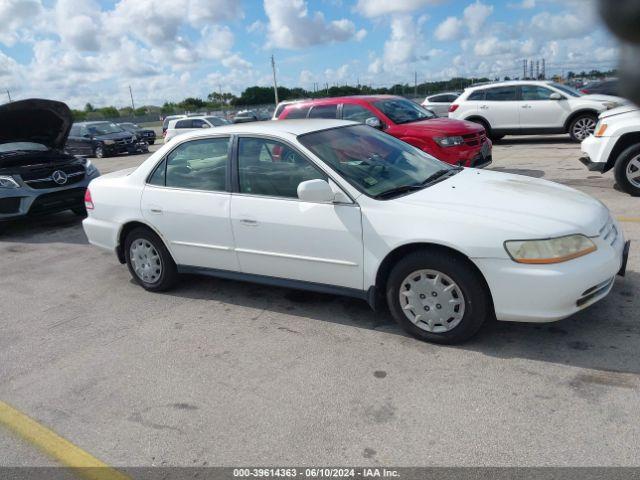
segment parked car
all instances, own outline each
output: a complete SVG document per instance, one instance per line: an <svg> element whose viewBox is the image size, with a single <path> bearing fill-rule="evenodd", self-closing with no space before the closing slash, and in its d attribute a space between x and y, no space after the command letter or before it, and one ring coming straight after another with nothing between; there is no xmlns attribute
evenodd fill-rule
<svg viewBox="0 0 640 480"><path fill-rule="evenodd" d="M426 109L441 117L447 117L448 115L450 105L458 98L461 92L445 92L426 97L422 105Z"/></svg>
<svg viewBox="0 0 640 480"><path fill-rule="evenodd" d="M44 214L68 210L80 215L85 215L84 196L87 185L101 174L87 158L79 158L64 152L64 147L72 122L72 115L66 104L55 101L39 99L30 99L0 105L0 222L29 215Z"/></svg>
<svg viewBox="0 0 640 480"><path fill-rule="evenodd" d="M350 296L366 300L375 309L387 304L394 318L411 334L428 341L447 343L462 341L475 334L487 318L524 322L548 322L565 318L604 298L612 289L616 273L624 273L629 246L620 227L604 204L581 192L562 185L530 177L451 166L402 141L367 126L347 121L323 120L261 122L185 133L160 149L136 169L111 174L93 181L85 198L89 216L82 224L90 243L116 253L139 285L150 291L165 291L175 284L180 273L195 273Z"/></svg>
<svg viewBox="0 0 640 480"><path fill-rule="evenodd" d="M355 121L369 125L419 148L442 161L461 166L481 168L490 164L492 160L492 145L485 133L484 128L474 123L441 118L437 118L435 114L402 97L386 95L372 95L368 96L351 96L311 100L286 106L279 119L311 118L342 119Z"/></svg>
<svg viewBox="0 0 640 480"><path fill-rule="evenodd" d="M170 121L183 118L187 118L187 115L167 115L163 120L162 131L163 137L164 137Z"/></svg>
<svg viewBox="0 0 640 480"><path fill-rule="evenodd" d="M271 119L273 120L277 120L284 109L287 105L291 105L297 103L303 102L305 101L309 101L309 99L297 99L293 100L287 100L279 102L276 107L272 115Z"/></svg>
<svg viewBox="0 0 640 480"><path fill-rule="evenodd" d="M164 139L165 143L169 141L176 136L183 133L204 128L212 128L230 124L230 122L224 118L212 116L192 116L183 118L171 120L165 133Z"/></svg>
<svg viewBox="0 0 640 480"><path fill-rule="evenodd" d="M616 96L619 94L619 88L617 79L613 79L602 81L589 83L579 90L584 94L600 94Z"/></svg>
<svg viewBox="0 0 640 480"><path fill-rule="evenodd" d="M600 115L599 122L595 130L595 135L589 137L582 142L581 148L584 155L579 159L589 170L604 173L613 170L617 185L624 191L634 196L640 196L640 109L635 106L627 106L607 111Z"/></svg>
<svg viewBox="0 0 640 480"><path fill-rule="evenodd" d="M139 141L145 141L149 145L154 145L156 138L156 132L152 129L145 129L141 127L134 123L128 122L118 123L118 125L125 130L136 135Z"/></svg>
<svg viewBox="0 0 640 480"><path fill-rule="evenodd" d="M257 121L261 120L259 113L253 110L244 110L237 113L233 119L233 123L244 123Z"/></svg>
<svg viewBox="0 0 640 480"><path fill-rule="evenodd" d="M573 141L582 141L594 132L598 116L601 112L627 103L625 99L603 95L584 95L569 87L557 83L544 81L511 81L483 85L466 89L452 104L449 111L449 118L473 121L482 125L493 140L498 140L507 135L559 134L568 133Z"/></svg>
<svg viewBox="0 0 640 480"><path fill-rule="evenodd" d="M129 132L120 127L116 123L104 121L97 121L93 122L87 122L73 123L66 143L65 150L72 154L101 158L124 153L133 154L140 150L139 142L136 135Z"/></svg>

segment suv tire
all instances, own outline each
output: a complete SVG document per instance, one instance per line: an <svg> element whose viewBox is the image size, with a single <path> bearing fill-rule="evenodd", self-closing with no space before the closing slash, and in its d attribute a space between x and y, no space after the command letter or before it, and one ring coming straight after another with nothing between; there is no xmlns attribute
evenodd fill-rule
<svg viewBox="0 0 640 480"><path fill-rule="evenodd" d="M616 181L621 190L633 196L640 196L640 144L629 147L619 155L615 161L614 174Z"/></svg>
<svg viewBox="0 0 640 480"><path fill-rule="evenodd" d="M448 252L421 250L409 254L400 260L391 270L386 287L386 298L391 314L404 330L416 338L430 342L444 344L452 344L462 342L475 335L489 316L490 306L490 297L485 283L479 274L466 260Z"/></svg>
<svg viewBox="0 0 640 480"><path fill-rule="evenodd" d="M573 142L581 142L595 132L595 128L598 120L596 115L592 113L584 113L576 116L571 122L569 126L569 134Z"/></svg>
<svg viewBox="0 0 640 480"><path fill-rule="evenodd" d="M148 291L157 292L169 290L175 285L178 279L177 267L163 241L153 232L146 228L136 228L127 235L124 244L125 259L131 275L136 282Z"/></svg>

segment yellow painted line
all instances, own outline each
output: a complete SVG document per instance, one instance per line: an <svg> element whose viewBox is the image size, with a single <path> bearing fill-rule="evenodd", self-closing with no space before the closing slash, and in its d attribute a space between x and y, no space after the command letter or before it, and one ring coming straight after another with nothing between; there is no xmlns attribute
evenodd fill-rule
<svg viewBox="0 0 640 480"><path fill-rule="evenodd" d="M617 217L617 220L621 222L634 223L640 223L640 217Z"/></svg>
<svg viewBox="0 0 640 480"><path fill-rule="evenodd" d="M112 468L62 437L4 402L0 401L0 424L4 426L62 464L72 468L74 473L88 480L131 480L130 477Z"/></svg>

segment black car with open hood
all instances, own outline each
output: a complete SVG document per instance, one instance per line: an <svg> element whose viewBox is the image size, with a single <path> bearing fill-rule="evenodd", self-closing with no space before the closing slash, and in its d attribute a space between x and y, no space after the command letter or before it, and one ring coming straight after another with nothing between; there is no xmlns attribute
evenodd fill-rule
<svg viewBox="0 0 640 480"><path fill-rule="evenodd" d="M48 213L70 209L81 215L84 210L84 193L89 182L100 174L98 170L85 158L79 158L64 151L72 123L72 115L66 104L56 101L40 99L29 99L0 105L0 221L32 214Z"/></svg>

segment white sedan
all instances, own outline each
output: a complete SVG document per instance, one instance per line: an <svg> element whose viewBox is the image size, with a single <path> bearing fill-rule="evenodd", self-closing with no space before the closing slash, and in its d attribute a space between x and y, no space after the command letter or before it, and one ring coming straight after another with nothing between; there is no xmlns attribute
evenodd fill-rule
<svg viewBox="0 0 640 480"><path fill-rule="evenodd" d="M85 201L89 214L83 224L90 243L116 252L120 261L127 264L135 281L149 291L162 291L174 286L180 273L193 273L352 296L366 300L375 309L387 304L394 318L412 335L431 342L452 343L470 338L493 315L503 321L546 322L564 319L608 295L617 273L624 273L628 248L619 225L602 203L574 189L538 179L481 170L452 167L405 143L368 126L335 120L291 120L219 127L182 135L156 152L138 168L102 176L91 183Z"/></svg>

